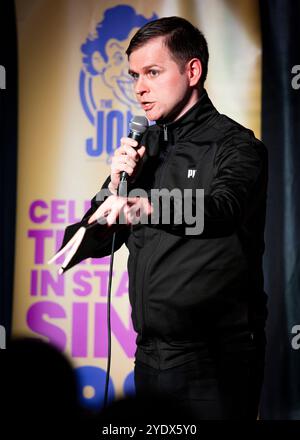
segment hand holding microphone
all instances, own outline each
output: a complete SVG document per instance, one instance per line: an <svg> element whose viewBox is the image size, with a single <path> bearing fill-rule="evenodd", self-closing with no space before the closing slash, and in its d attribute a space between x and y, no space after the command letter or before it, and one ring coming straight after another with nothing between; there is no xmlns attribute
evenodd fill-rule
<svg viewBox="0 0 300 440"><path fill-rule="evenodd" d="M123 137L121 140L121 146L116 151L112 159L111 170L111 181L109 185L109 188L112 193L117 194L117 193L121 196L126 196L126 185L123 184L127 181L128 176L132 177L136 174L140 161L144 155L146 150L144 146L140 146L140 144L143 134L148 128L148 121L146 117L142 116L135 116L129 125L130 129L128 137Z"/></svg>
<svg viewBox="0 0 300 440"><path fill-rule="evenodd" d="M105 218L108 225L109 226L115 223L119 217L122 211L129 225L137 220L137 213L149 215L152 211L152 207L147 199L136 197L127 197L127 192L126 183L128 176L133 177L136 173L146 150L144 146L140 146L142 136L148 127L148 119L142 116L135 116L130 123L130 131L128 137L121 138L121 146L116 150L111 162L111 181L108 187L110 191L113 195L107 198L92 215L88 221L89 224L93 223L97 224L97 219L101 218Z"/></svg>

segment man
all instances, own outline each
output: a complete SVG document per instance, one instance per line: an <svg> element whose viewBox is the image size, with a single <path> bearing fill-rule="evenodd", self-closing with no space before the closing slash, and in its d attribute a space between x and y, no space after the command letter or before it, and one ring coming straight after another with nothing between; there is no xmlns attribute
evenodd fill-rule
<svg viewBox="0 0 300 440"><path fill-rule="evenodd" d="M217 112L204 89L208 60L207 42L201 32L184 19L177 17L169 17L156 20L145 25L133 37L128 48L129 72L133 78L136 95L149 120L157 122L147 130L139 149L136 140L122 137L121 145L112 159L111 174L104 185L112 194L99 206L95 197L82 222L92 222L104 215L108 221L105 228L109 230L122 214L128 224L119 226L116 242L117 249L125 242L129 250L128 270L129 274L129 292L134 327L138 335L135 368L136 392L140 394L156 391L176 399L197 419L256 419L263 374L265 339L266 300L263 288L262 257L264 246L264 231L267 177L267 152L262 143L256 139L251 131ZM151 189L192 189L204 188L204 229L196 235L187 235L185 222L177 223L171 219L170 224L164 224L159 213L158 224L136 224L136 215L154 213L150 197L118 197L117 190L123 170L128 174L130 188L140 188L150 194ZM103 256L110 253L111 236L102 240L96 230L77 260L90 256ZM75 229L71 227L65 241ZM194 205L197 201L193 195L191 201Z"/></svg>

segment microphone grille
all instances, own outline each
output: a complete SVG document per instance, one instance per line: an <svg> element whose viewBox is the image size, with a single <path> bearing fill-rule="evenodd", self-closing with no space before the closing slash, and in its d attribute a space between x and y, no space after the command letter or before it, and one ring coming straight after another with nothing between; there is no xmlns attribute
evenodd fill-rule
<svg viewBox="0 0 300 440"><path fill-rule="evenodd" d="M142 134L147 130L149 124L147 118L144 116L133 116L130 123L129 122L129 127L131 131L134 131L139 133Z"/></svg>

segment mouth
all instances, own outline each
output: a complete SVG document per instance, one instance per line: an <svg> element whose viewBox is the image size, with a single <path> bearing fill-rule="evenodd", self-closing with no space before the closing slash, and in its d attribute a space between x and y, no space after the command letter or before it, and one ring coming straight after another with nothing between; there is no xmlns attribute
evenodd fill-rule
<svg viewBox="0 0 300 440"><path fill-rule="evenodd" d="M141 102L141 105L144 111L148 111L152 109L155 104L154 102L150 102L144 101L145 102Z"/></svg>

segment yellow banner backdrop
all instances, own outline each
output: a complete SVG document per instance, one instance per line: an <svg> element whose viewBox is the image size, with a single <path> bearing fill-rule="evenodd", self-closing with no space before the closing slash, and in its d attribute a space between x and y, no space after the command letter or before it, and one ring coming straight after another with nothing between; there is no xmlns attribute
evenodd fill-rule
<svg viewBox="0 0 300 440"><path fill-rule="evenodd" d="M19 53L19 134L17 230L13 327L14 335L38 336L54 344L71 357L76 368L81 386L81 400L86 406L97 407L102 403L107 357L106 303L109 258L85 261L62 276L58 275L59 264L50 266L46 263L61 244L64 228L80 219L89 206L89 200L100 188L109 171L109 162L121 136L126 135L132 114L141 113L135 100L127 72L127 62L124 52L133 33L146 22L157 17L177 15L187 18L204 32L209 44L210 58L207 89L217 109L260 134L260 90L261 56L258 9L257 2L252 0L181 0L124 1L76 0L16 0ZM112 296L112 358L110 399L133 391L133 361L135 350L135 334L131 325L126 266L127 250L124 246L116 255Z"/></svg>

